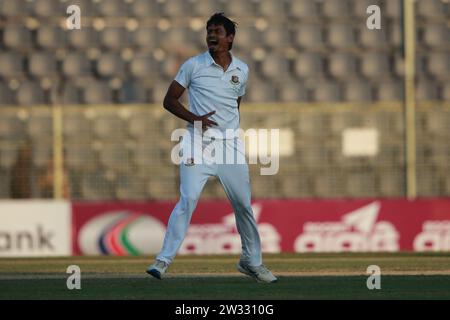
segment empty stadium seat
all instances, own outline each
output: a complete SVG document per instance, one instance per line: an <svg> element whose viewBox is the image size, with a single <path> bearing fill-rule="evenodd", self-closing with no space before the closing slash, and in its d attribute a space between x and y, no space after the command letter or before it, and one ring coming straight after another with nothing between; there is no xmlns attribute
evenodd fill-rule
<svg viewBox="0 0 450 320"><path fill-rule="evenodd" d="M92 138L92 128L89 121L82 112L77 112L75 113L67 111L63 115L63 123L62 128L64 136L67 142L73 142L90 141Z"/></svg>
<svg viewBox="0 0 450 320"><path fill-rule="evenodd" d="M0 142L0 170L11 170L14 165L17 162L18 158L19 148L17 143L12 141L8 142Z"/></svg>
<svg viewBox="0 0 450 320"><path fill-rule="evenodd" d="M306 0L297 0L293 1L288 1L288 12L292 17L302 19L314 18L318 18L319 17L319 13L318 4L316 1Z"/></svg>
<svg viewBox="0 0 450 320"><path fill-rule="evenodd" d="M182 62L180 59L173 55L169 55L165 60L161 62L160 67L160 75L167 79L171 82L177 73Z"/></svg>
<svg viewBox="0 0 450 320"><path fill-rule="evenodd" d="M119 174L115 181L115 190L117 199L122 200L142 200L147 198L148 196L146 192L146 185L147 183L146 178L135 174L127 173L129 174Z"/></svg>
<svg viewBox="0 0 450 320"><path fill-rule="evenodd" d="M113 98L111 90L108 85L104 82L100 81L92 81L83 88L83 94L84 102L88 104L108 104L113 102Z"/></svg>
<svg viewBox="0 0 450 320"><path fill-rule="evenodd" d="M373 99L373 94L371 86L366 82L361 80L357 81L347 82L344 87L344 100L351 102L371 102Z"/></svg>
<svg viewBox="0 0 450 320"><path fill-rule="evenodd" d="M257 102L261 103L270 102L276 102L276 89L273 84L257 80L250 82L248 86L248 91L246 95L246 99L251 102Z"/></svg>
<svg viewBox="0 0 450 320"><path fill-rule="evenodd" d="M162 81L155 83L155 84L152 89L151 97L151 101L152 101L155 103L160 103L163 101L169 87L171 80L170 82L166 81Z"/></svg>
<svg viewBox="0 0 450 320"><path fill-rule="evenodd" d="M3 30L3 41L5 46L9 48L18 50L23 49L27 49L31 47L33 43L32 42L31 31L25 27L20 25L6 25Z"/></svg>
<svg viewBox="0 0 450 320"><path fill-rule="evenodd" d="M433 48L449 48L449 43L450 33L449 28L444 22L439 24L427 24L423 32L423 41L426 46Z"/></svg>
<svg viewBox="0 0 450 320"><path fill-rule="evenodd" d="M400 24L398 23L392 23L387 25L387 32L389 43L390 45L394 47L399 48L401 47L403 43L403 39L402 28Z"/></svg>
<svg viewBox="0 0 450 320"><path fill-rule="evenodd" d="M217 12L223 12L223 6L222 2L215 0L194 0L192 4L192 12L194 16L208 17Z"/></svg>
<svg viewBox="0 0 450 320"><path fill-rule="evenodd" d="M126 136L126 129L125 125L122 120L117 114L113 113L107 113L103 114L98 114L93 121L93 133L99 138L103 140L109 140L113 141L119 139L121 139Z"/></svg>
<svg viewBox="0 0 450 320"><path fill-rule="evenodd" d="M57 63L56 58L53 53L49 52L33 52L29 57L29 71L31 75L38 77L54 76L57 75Z"/></svg>
<svg viewBox="0 0 450 320"><path fill-rule="evenodd" d="M191 7L189 3L185 1L181 0L167 0L162 3L163 7L163 12L166 16L175 18L178 17L190 16L191 14Z"/></svg>
<svg viewBox="0 0 450 320"><path fill-rule="evenodd" d="M329 130L331 135L336 136L340 136L344 130L348 128L360 126L360 123L355 115L351 113L345 112L337 112L335 113L330 115L328 124Z"/></svg>
<svg viewBox="0 0 450 320"><path fill-rule="evenodd" d="M26 105L44 104L49 103L48 97L46 95L44 91L41 87L37 82L28 81L20 84L16 94L16 97L18 104L28 106Z"/></svg>
<svg viewBox="0 0 450 320"><path fill-rule="evenodd" d="M132 76L139 78L153 77L158 71L157 69L158 65L157 63L150 54L139 54L134 57L130 63L130 71Z"/></svg>
<svg viewBox="0 0 450 320"><path fill-rule="evenodd" d="M0 15L9 18L11 17L26 16L28 15L30 11L29 2L25 0L4 0L0 2Z"/></svg>
<svg viewBox="0 0 450 320"><path fill-rule="evenodd" d="M357 60L353 55L344 53L333 53L328 56L328 60L329 73L334 77L339 79L356 77L357 73Z"/></svg>
<svg viewBox="0 0 450 320"><path fill-rule="evenodd" d="M142 18L159 17L160 15L160 9L159 5L157 1L141 0L136 0L131 3L131 12L134 16Z"/></svg>
<svg viewBox="0 0 450 320"><path fill-rule="evenodd" d="M97 61L96 65L96 69L99 75L103 77L123 77L125 72L125 64L119 53L108 52L110 53L105 53L101 55Z"/></svg>
<svg viewBox="0 0 450 320"><path fill-rule="evenodd" d="M128 128L128 132L130 136L138 141L145 141L145 138L154 136L154 132L155 128L154 126L155 120L150 114L142 112L136 112L131 114L127 122ZM142 149L138 145L137 150ZM150 149L153 146L149 146Z"/></svg>
<svg viewBox="0 0 450 320"><path fill-rule="evenodd" d="M149 48L147 49L157 48L159 45L160 38L159 37L159 32L157 28L153 27L141 27L136 30L134 34L134 43L138 46L142 48Z"/></svg>
<svg viewBox="0 0 450 320"><path fill-rule="evenodd" d="M334 48L341 49L345 49L347 50L356 47L356 34L355 30L352 25L344 23L333 23L328 26L327 31L328 35L327 37L328 41L328 45Z"/></svg>
<svg viewBox="0 0 450 320"><path fill-rule="evenodd" d="M446 80L450 79L450 52L431 52L427 57L427 63L429 72L435 79Z"/></svg>
<svg viewBox="0 0 450 320"><path fill-rule="evenodd" d="M64 48L67 42L67 36L64 31L60 28L56 26L49 26L43 25L38 28L37 33L37 44L41 47L45 49L49 49L54 50L58 48Z"/></svg>
<svg viewBox="0 0 450 320"><path fill-rule="evenodd" d="M130 154L124 145L119 142L114 142L110 143L106 143L102 144L102 146L99 151L99 161L101 165L105 168L113 170L116 172L123 172L127 170L130 166Z"/></svg>
<svg viewBox="0 0 450 320"><path fill-rule="evenodd" d="M71 30L68 34L69 42L72 47L79 49L86 49L98 46L99 42L99 38L98 34L96 30L90 27L84 27L78 30Z"/></svg>
<svg viewBox="0 0 450 320"><path fill-rule="evenodd" d="M270 18L276 17L280 17L283 18L285 14L286 11L285 6L285 2L283 1L263 0L261 0L257 2L259 15L261 15Z"/></svg>
<svg viewBox="0 0 450 320"><path fill-rule="evenodd" d="M277 78L279 79L285 77L289 74L289 67L288 62L286 58L279 54L272 53L266 56L262 63L261 67L261 71L264 76L268 78Z"/></svg>
<svg viewBox="0 0 450 320"><path fill-rule="evenodd" d="M119 97L119 103L145 103L150 101L148 96L147 89L140 83L132 79L128 79L123 82L120 88ZM151 76L152 74L150 73L146 76Z"/></svg>
<svg viewBox="0 0 450 320"><path fill-rule="evenodd" d="M369 52L361 56L361 62L360 60L362 74L369 79L381 79L390 77L390 65L389 56L385 54L381 53Z"/></svg>
<svg viewBox="0 0 450 320"><path fill-rule="evenodd" d="M148 140L141 135L138 137L139 141L133 150L133 158L134 164L141 168L150 167L154 168L161 165L166 166L167 162L170 161L170 156L163 149L159 148L157 139L154 138L154 131L148 130L142 130L142 132L150 133Z"/></svg>
<svg viewBox="0 0 450 320"><path fill-rule="evenodd" d="M270 47L277 48L281 47L283 48L289 46L292 41L290 36L290 32L286 25L279 24L281 25L274 26L269 28L263 32L262 37L264 44L269 46Z"/></svg>
<svg viewBox="0 0 450 320"><path fill-rule="evenodd" d="M111 200L115 198L114 185L114 175L108 175L107 172L99 171L94 171L83 174L82 183L81 189L83 198L87 200Z"/></svg>
<svg viewBox="0 0 450 320"><path fill-rule="evenodd" d="M404 97L404 88L403 84L397 81L381 81L381 82L377 84L377 99L381 101L402 101Z"/></svg>
<svg viewBox="0 0 450 320"><path fill-rule="evenodd" d="M50 112L40 113L42 112L31 113L29 120L28 118L27 127L28 134L31 139L40 140L44 140L48 141L51 138L53 130L52 127L53 124L52 119Z"/></svg>
<svg viewBox="0 0 450 320"><path fill-rule="evenodd" d="M181 48L178 50L187 51L192 50L192 42L196 40L192 38L193 34L189 29L185 27L175 27L169 29L161 34L161 39L165 39L159 44L163 49L170 52L176 47Z"/></svg>
<svg viewBox="0 0 450 320"><path fill-rule="evenodd" d="M234 17L242 17L249 16L249 14L257 15L256 14L256 9L254 3L250 1L232 0L230 0L225 2L225 11L227 15Z"/></svg>
<svg viewBox="0 0 450 320"><path fill-rule="evenodd" d="M14 102L13 95L14 97L13 93L7 85L1 82L0 83L0 105L12 105Z"/></svg>
<svg viewBox="0 0 450 320"><path fill-rule="evenodd" d="M303 83L296 82L290 81L285 82L279 85L279 99L283 102L304 102L308 101L308 93L307 89Z"/></svg>
<svg viewBox="0 0 450 320"><path fill-rule="evenodd" d="M177 183L176 176L174 173L169 173L169 175L162 174L155 178L155 176L151 176L148 180L147 187L146 185L147 198L154 199L174 199L179 195L179 191Z"/></svg>
<svg viewBox="0 0 450 320"><path fill-rule="evenodd" d="M12 141L21 139L24 135L24 130L23 125L21 121L16 114L10 113L2 113L2 115L0 118L0 140L4 139L7 141Z"/></svg>
<svg viewBox="0 0 450 320"><path fill-rule="evenodd" d="M339 18L347 18L349 17L351 13L351 9L350 2L349 0L335 0L331 1L323 1L322 6L322 11L325 17L330 18L336 19Z"/></svg>
<svg viewBox="0 0 450 320"><path fill-rule="evenodd" d="M59 97L62 103L67 105L74 104L81 104L83 103L82 98L81 89L76 86L71 84L72 83L67 83L63 86L61 96Z"/></svg>
<svg viewBox="0 0 450 320"><path fill-rule="evenodd" d="M51 163L53 152L52 145L48 143L40 141L35 141L35 142L32 147L32 163L34 167L43 169L48 168Z"/></svg>
<svg viewBox="0 0 450 320"><path fill-rule="evenodd" d="M56 0L35 0L33 4L33 9L36 16L43 18L57 17L61 17L65 16L66 12L65 13L66 8L60 1Z"/></svg>
<svg viewBox="0 0 450 320"><path fill-rule="evenodd" d="M450 101L450 83L444 83L442 86L442 99L445 101Z"/></svg>
<svg viewBox="0 0 450 320"><path fill-rule="evenodd" d="M238 28L240 29L236 32L236 37L233 44L233 48L238 48L241 50L252 49L257 46L261 45L262 39L260 32L255 28L256 27L243 25Z"/></svg>
<svg viewBox="0 0 450 320"><path fill-rule="evenodd" d="M450 114L443 110L440 112L426 112L420 113L424 118L424 130L423 134L431 134L437 136L441 136L447 134L450 127Z"/></svg>
<svg viewBox="0 0 450 320"><path fill-rule="evenodd" d="M312 49L319 49L324 47L325 42L323 29L321 24L314 24L302 24L294 31L293 40L296 45L301 48Z"/></svg>
<svg viewBox="0 0 450 320"><path fill-rule="evenodd" d="M0 55L0 75L4 77L21 77L24 73L24 60L22 55L16 53L8 52L2 52Z"/></svg>
<svg viewBox="0 0 450 320"><path fill-rule="evenodd" d="M424 1L418 1L417 4L417 12L419 16L428 19L432 20L437 18L444 19L446 18L446 14L448 14L448 7L449 9L448 3L441 0L428 0Z"/></svg>
<svg viewBox="0 0 450 320"><path fill-rule="evenodd" d="M99 167L98 159L97 154L92 148L90 141L76 141L70 140L65 143L65 163L69 170L73 170L77 172L91 172L98 169Z"/></svg>
<svg viewBox="0 0 450 320"><path fill-rule="evenodd" d="M321 54L308 53L299 53L296 57L294 70L296 75L300 78L310 78L314 77L315 78L323 76L324 72L324 67L325 63L324 58Z"/></svg>
<svg viewBox="0 0 450 320"><path fill-rule="evenodd" d="M129 13L128 10L129 8L125 2L126 1L120 0L103 0L98 3L97 8L99 15L106 17L127 17Z"/></svg>
<svg viewBox="0 0 450 320"><path fill-rule="evenodd" d="M81 76L85 76L91 74L91 63L87 57L82 53L74 52L68 54L64 59L62 66L62 69L65 75L69 77Z"/></svg>
<svg viewBox="0 0 450 320"><path fill-rule="evenodd" d="M439 89L436 83L429 79L422 79L424 80L419 80L416 87L416 99L419 101L434 101L438 100L439 93Z"/></svg>
<svg viewBox="0 0 450 320"><path fill-rule="evenodd" d="M388 18L396 19L400 19L402 12L402 7L403 1L401 0L388 0L390 1L385 1L385 13Z"/></svg>
<svg viewBox="0 0 450 320"><path fill-rule="evenodd" d="M314 101L319 102L324 102L341 101L341 92L340 88L338 84L334 82L325 82L327 81L319 83L316 84L314 89L313 94Z"/></svg>
<svg viewBox="0 0 450 320"><path fill-rule="evenodd" d="M101 31L100 36L102 45L111 50L120 50L120 49L128 46L130 42L130 37L128 32L125 28L117 27L107 27Z"/></svg>
<svg viewBox="0 0 450 320"><path fill-rule="evenodd" d="M377 29L371 30L367 28L363 27L364 28L360 28L359 37L359 41L362 46L366 48L373 49L387 49L388 47L386 31L386 28L382 28L379 30Z"/></svg>

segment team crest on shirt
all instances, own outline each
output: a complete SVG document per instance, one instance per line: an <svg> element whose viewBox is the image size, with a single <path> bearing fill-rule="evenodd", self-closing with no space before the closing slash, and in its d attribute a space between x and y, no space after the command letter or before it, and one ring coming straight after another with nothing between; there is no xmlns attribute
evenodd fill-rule
<svg viewBox="0 0 450 320"><path fill-rule="evenodd" d="M187 166L192 166L196 163L194 163L194 159L192 158L187 158L185 164Z"/></svg>
<svg viewBox="0 0 450 320"><path fill-rule="evenodd" d="M231 78L230 82L232 83L230 84L237 85L241 82L239 82L239 77L237 75L233 75Z"/></svg>

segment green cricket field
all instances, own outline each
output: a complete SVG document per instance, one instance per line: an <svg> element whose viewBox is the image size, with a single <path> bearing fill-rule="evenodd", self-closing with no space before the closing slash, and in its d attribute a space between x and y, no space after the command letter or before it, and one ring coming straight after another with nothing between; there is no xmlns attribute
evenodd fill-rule
<svg viewBox="0 0 450 320"><path fill-rule="evenodd" d="M203 299L238 300L249 300L358 299L450 299L450 253L320 253L315 254L264 254L264 263L279 278L278 282L271 284L256 283L253 279L239 273L235 267L239 257L230 255L190 256L178 256L170 267L163 281L155 279L145 273L147 266L152 262L154 257L114 257L104 256L82 257L40 258L0 258L0 299L140 299L163 300L199 300ZM367 284L373 280L367 270L373 264L380 268L380 288L369 290ZM80 289L68 289L67 283L73 283L73 273L67 273L67 268L72 265L78 266L80 271Z"/></svg>

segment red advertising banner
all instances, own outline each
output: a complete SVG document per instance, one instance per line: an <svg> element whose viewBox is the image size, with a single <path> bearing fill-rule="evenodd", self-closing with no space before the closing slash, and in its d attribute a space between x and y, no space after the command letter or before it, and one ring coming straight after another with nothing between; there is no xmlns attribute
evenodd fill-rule
<svg viewBox="0 0 450 320"><path fill-rule="evenodd" d="M264 253L288 252L335 252L352 251L356 252L397 251L450 251L450 199L386 200L265 200L255 201L252 205L260 232ZM127 255L154 254L160 250L166 229L166 224L176 202L89 203L73 203L73 254L93 255L98 254ZM200 201L192 218L188 233L179 252L181 254L237 254L241 252L241 242L235 226L234 214L228 201Z"/></svg>

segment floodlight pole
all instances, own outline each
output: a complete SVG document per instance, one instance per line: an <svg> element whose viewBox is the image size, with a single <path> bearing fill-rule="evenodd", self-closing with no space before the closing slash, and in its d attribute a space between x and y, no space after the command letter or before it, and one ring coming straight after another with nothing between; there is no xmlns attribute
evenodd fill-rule
<svg viewBox="0 0 450 320"><path fill-rule="evenodd" d="M64 188L64 174L63 161L64 163L63 154L63 147L62 124L62 108L61 103L62 101L61 96L62 84L59 84L60 88L57 88L54 93L54 100L52 104L52 113L53 135L53 199L60 199L64 198L63 190Z"/></svg>
<svg viewBox="0 0 450 320"><path fill-rule="evenodd" d="M404 10L404 46L405 68L404 86L405 88L405 127L406 149L406 194L408 199L413 200L417 195L416 161L416 116L415 93L415 40L416 42L414 0L403 0Z"/></svg>

